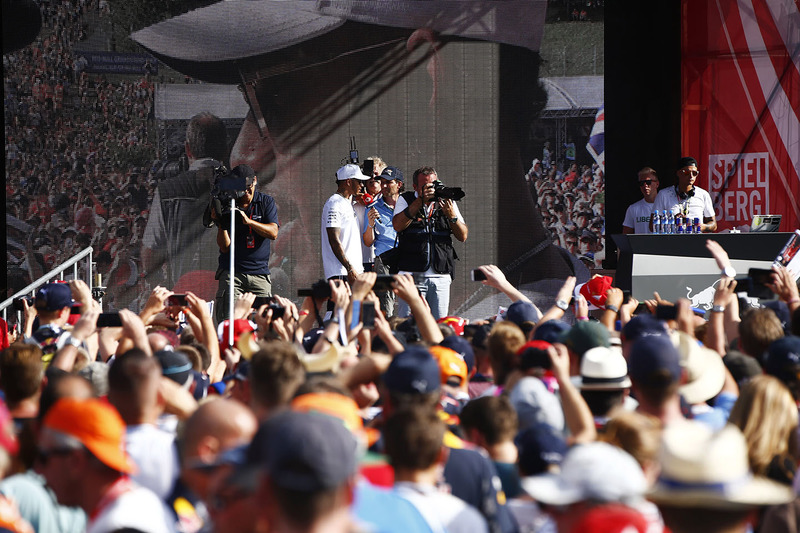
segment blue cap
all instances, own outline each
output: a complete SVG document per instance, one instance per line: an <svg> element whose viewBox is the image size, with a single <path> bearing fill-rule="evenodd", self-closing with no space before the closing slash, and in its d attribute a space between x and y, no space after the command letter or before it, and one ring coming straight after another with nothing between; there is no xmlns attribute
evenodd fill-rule
<svg viewBox="0 0 800 533"><path fill-rule="evenodd" d="M661 336L643 337L634 342L630 351L628 363L628 373L633 381L643 385L660 386L679 382L681 375L680 354L668 336ZM669 383L665 382L664 370Z"/></svg>
<svg viewBox="0 0 800 533"><path fill-rule="evenodd" d="M519 454L519 469L524 476L531 476L546 473L550 464L560 464L567 452L568 448L565 441L554 428L545 423L537 423L518 433L514 440Z"/></svg>
<svg viewBox="0 0 800 533"><path fill-rule="evenodd" d="M539 324L534 332L533 340L542 340L551 344L559 342L563 333L569 330L571 326L565 321L557 319L553 319L540 324Z"/></svg>
<svg viewBox="0 0 800 533"><path fill-rule="evenodd" d="M621 334L621 338L627 341L635 341L642 337L651 336L662 336L667 335L667 331L665 323L649 314L635 315L629 322L622 327Z"/></svg>
<svg viewBox="0 0 800 533"><path fill-rule="evenodd" d="M776 340L770 344L765 356L764 365L764 372L777 378L786 384L798 382L798 371L800 371L800 336L789 335Z"/></svg>
<svg viewBox="0 0 800 533"><path fill-rule="evenodd" d="M438 363L427 349L419 346L411 346L394 357L388 369L383 375L383 382L389 390L396 393L415 394L423 394L438 391L440 387L440 369Z"/></svg>
<svg viewBox="0 0 800 533"><path fill-rule="evenodd" d="M159 362L162 368L162 375L177 383L182 386L187 384L193 375L193 370L191 362L183 352L168 350L162 350L155 353L154 356Z"/></svg>
<svg viewBox="0 0 800 533"><path fill-rule="evenodd" d="M458 353L466 363L468 376L470 374L475 364L475 357L473 349L469 341L458 335L452 335L444 338L440 345L448 348Z"/></svg>
<svg viewBox="0 0 800 533"><path fill-rule="evenodd" d="M35 308L42 310L55 311L67 307L71 307L73 302L71 290L68 284L64 283L50 283L43 286L37 291L35 301Z"/></svg>
<svg viewBox="0 0 800 533"><path fill-rule="evenodd" d="M507 310L505 315L505 319L521 327L524 322L536 322L541 318L541 314L533 304L522 300L518 300L510 305Z"/></svg>
<svg viewBox="0 0 800 533"><path fill-rule="evenodd" d="M391 166L387 166L382 172L379 177L383 179L400 181L398 182L403 183L404 180L402 171L399 168Z"/></svg>

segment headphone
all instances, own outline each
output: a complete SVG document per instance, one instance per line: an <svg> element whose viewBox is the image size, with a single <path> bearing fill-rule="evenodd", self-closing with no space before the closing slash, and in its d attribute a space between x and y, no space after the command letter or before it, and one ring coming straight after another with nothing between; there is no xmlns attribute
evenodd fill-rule
<svg viewBox="0 0 800 533"><path fill-rule="evenodd" d="M685 193L681 191L679 191L677 185L675 187L676 194L679 198L679 199L684 201L694 196L695 194L695 188L693 185L692 187L689 191Z"/></svg>

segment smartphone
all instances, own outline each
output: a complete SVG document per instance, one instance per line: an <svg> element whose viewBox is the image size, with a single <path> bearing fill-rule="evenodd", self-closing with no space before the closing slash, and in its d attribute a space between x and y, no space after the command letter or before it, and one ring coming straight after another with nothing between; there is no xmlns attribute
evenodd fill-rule
<svg viewBox="0 0 800 533"><path fill-rule="evenodd" d="M263 318L267 316L267 313L271 308L272 312L272 319L276 319L281 318L285 315L285 307L279 305L274 303L270 303L268 307L264 311L262 314Z"/></svg>
<svg viewBox="0 0 800 533"><path fill-rule="evenodd" d="M677 306L671 305L658 305L656 309L656 318L662 320L673 320L677 319Z"/></svg>
<svg viewBox="0 0 800 533"><path fill-rule="evenodd" d="M474 281L482 281L487 279L486 274L482 271L479 269L475 269L471 271L471 280Z"/></svg>
<svg viewBox="0 0 800 533"><path fill-rule="evenodd" d="M394 276L390 274L378 274L373 289L375 291L392 291L392 286L391 284L394 280Z"/></svg>
<svg viewBox="0 0 800 533"><path fill-rule="evenodd" d="M364 328L371 329L374 327L375 317L375 306L374 302L362 302L361 307L361 321Z"/></svg>
<svg viewBox="0 0 800 533"><path fill-rule="evenodd" d="M362 173L368 177L372 177L374 172L374 160L370 159L368 159L363 162L363 168Z"/></svg>
<svg viewBox="0 0 800 533"><path fill-rule="evenodd" d="M767 284L771 284L773 271L768 269L749 268L748 275L750 282L747 291L749 297L764 299L770 299L774 298L774 294Z"/></svg>
<svg viewBox="0 0 800 533"><path fill-rule="evenodd" d="M98 317L96 325L97 328L112 327L121 327L122 323L120 318L119 313L101 313Z"/></svg>
<svg viewBox="0 0 800 533"><path fill-rule="evenodd" d="M184 307L188 306L186 298L186 294L174 294L169 296L167 300L167 306L171 306Z"/></svg>
<svg viewBox="0 0 800 533"><path fill-rule="evenodd" d="M631 295L631 291L629 290L623 290L623 304L627 304L629 302Z"/></svg>

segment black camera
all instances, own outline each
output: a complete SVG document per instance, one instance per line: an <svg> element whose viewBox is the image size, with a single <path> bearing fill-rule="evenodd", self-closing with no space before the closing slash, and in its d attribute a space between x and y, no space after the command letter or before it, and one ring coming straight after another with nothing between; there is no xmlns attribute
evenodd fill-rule
<svg viewBox="0 0 800 533"><path fill-rule="evenodd" d="M439 180L433 181L434 193L434 197L437 199L450 199L456 201L458 201L465 197L465 193L460 187L447 187Z"/></svg>
<svg viewBox="0 0 800 533"><path fill-rule="evenodd" d="M12 305L14 310L17 311L24 312L23 300L27 302L29 307L32 307L34 303L34 298L31 296L23 296L13 300Z"/></svg>
<svg viewBox="0 0 800 533"><path fill-rule="evenodd" d="M209 228L213 226L214 222L211 218L211 210L213 209L219 220L219 225L224 229L228 229L230 223L231 205L231 200L237 201L245 196L247 185L247 178L242 176L237 170L241 167L236 167L233 171L229 171L224 165L220 165L214 168L214 183L210 192L211 198L210 202L203 216L203 224Z"/></svg>
<svg viewBox="0 0 800 533"><path fill-rule="evenodd" d="M330 286L327 280L319 280L314 283L310 289L298 289L297 294L299 296L310 296L315 299L321 299L330 298L332 294Z"/></svg>

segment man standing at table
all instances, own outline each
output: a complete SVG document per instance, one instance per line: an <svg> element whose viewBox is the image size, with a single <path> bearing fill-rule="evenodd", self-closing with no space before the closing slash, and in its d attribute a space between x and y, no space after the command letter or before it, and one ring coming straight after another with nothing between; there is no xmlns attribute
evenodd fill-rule
<svg viewBox="0 0 800 533"><path fill-rule="evenodd" d="M701 188L694 185L699 175L697 161L691 157L684 157L679 160L677 175L677 183L672 187L665 188L658 193L655 202L654 209L661 211L669 210L675 215L701 219L701 232L716 232L717 224L712 200L708 192Z"/></svg>
<svg viewBox="0 0 800 533"><path fill-rule="evenodd" d="M643 196L642 199L630 205L627 209L623 223L622 230L623 234L644 234L651 233L649 226L650 219L654 209L654 203L658 193L659 181L655 170L649 167L646 167L638 172L638 185Z"/></svg>

